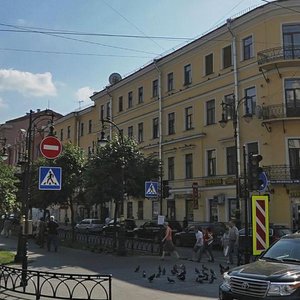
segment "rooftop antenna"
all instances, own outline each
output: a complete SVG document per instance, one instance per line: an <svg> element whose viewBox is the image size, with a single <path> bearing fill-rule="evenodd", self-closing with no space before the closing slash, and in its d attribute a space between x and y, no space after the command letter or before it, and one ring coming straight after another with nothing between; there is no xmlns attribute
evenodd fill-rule
<svg viewBox="0 0 300 300"><path fill-rule="evenodd" d="M47 109L50 109L50 100L48 99Z"/></svg>
<svg viewBox="0 0 300 300"><path fill-rule="evenodd" d="M80 100L78 101L79 105L79 109L81 109L81 103L85 102L82 100Z"/></svg>

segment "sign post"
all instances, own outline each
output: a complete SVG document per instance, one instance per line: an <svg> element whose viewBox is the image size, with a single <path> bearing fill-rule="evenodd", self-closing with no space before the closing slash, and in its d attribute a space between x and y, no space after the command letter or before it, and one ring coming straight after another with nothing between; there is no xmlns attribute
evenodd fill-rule
<svg viewBox="0 0 300 300"><path fill-rule="evenodd" d="M52 136L47 136L41 141L40 146L40 151L43 156L48 159L54 159L58 157L61 153L62 149L62 145L60 141L56 137Z"/></svg>

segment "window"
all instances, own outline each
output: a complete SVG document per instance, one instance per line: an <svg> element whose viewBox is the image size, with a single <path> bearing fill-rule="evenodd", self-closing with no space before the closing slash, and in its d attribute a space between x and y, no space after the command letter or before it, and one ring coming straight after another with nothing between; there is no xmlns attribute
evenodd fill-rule
<svg viewBox="0 0 300 300"><path fill-rule="evenodd" d="M88 133L92 133L92 120L89 120L88 125Z"/></svg>
<svg viewBox="0 0 300 300"><path fill-rule="evenodd" d="M142 104L144 100L143 97L144 97L143 94L143 87L140 87L138 90L138 101L139 105L141 102Z"/></svg>
<svg viewBox="0 0 300 300"><path fill-rule="evenodd" d="M153 97L158 97L158 80L154 80L152 84L152 97L155 98Z"/></svg>
<svg viewBox="0 0 300 300"><path fill-rule="evenodd" d="M170 135L175 134L175 113L173 112L171 113L169 113L168 116L168 134Z"/></svg>
<svg viewBox="0 0 300 300"><path fill-rule="evenodd" d="M207 175L210 176L215 176L216 174L216 150L208 150L207 153L207 167L208 167L207 171Z"/></svg>
<svg viewBox="0 0 300 300"><path fill-rule="evenodd" d="M60 139L62 142L64 137L63 136L63 129L61 129L60 132Z"/></svg>
<svg viewBox="0 0 300 300"><path fill-rule="evenodd" d="M226 154L227 170L227 174L230 175L234 175L236 172L236 165L237 161L236 154L236 149L233 145L233 147L227 147L226 150Z"/></svg>
<svg viewBox="0 0 300 300"><path fill-rule="evenodd" d="M205 75L209 75L213 73L213 55L212 53L206 56L205 57Z"/></svg>
<svg viewBox="0 0 300 300"><path fill-rule="evenodd" d="M224 97L225 107L224 106L225 111L224 109L225 116L224 114L225 120L231 120L233 119L234 109L235 102L234 99L234 94L229 94Z"/></svg>
<svg viewBox="0 0 300 300"><path fill-rule="evenodd" d="M154 118L153 121L153 139L154 139L158 138L159 134L159 120L158 118Z"/></svg>
<svg viewBox="0 0 300 300"><path fill-rule="evenodd" d="M252 36L249 36L242 40L243 50L243 59L246 60L251 59L253 56L253 41Z"/></svg>
<svg viewBox="0 0 300 300"><path fill-rule="evenodd" d="M225 46L222 50L223 58L223 69L227 68L231 66L232 66L232 52L231 45L230 45L226 47Z"/></svg>
<svg viewBox="0 0 300 300"><path fill-rule="evenodd" d="M100 120L103 120L104 118L104 105L101 105L100 110Z"/></svg>
<svg viewBox="0 0 300 300"><path fill-rule="evenodd" d="M300 43L300 24L291 24L287 25L283 25L283 35L284 55L285 59L290 59L299 58L300 56L300 51L299 47Z"/></svg>
<svg viewBox="0 0 300 300"><path fill-rule="evenodd" d="M255 87L252 87L245 89L245 113L248 114L255 115L256 107L256 89Z"/></svg>
<svg viewBox="0 0 300 300"><path fill-rule="evenodd" d="M128 91L128 108L132 108L133 104L133 94L131 90L129 93Z"/></svg>
<svg viewBox="0 0 300 300"><path fill-rule="evenodd" d="M143 214L143 201L138 201L138 205L137 218L140 220L144 219Z"/></svg>
<svg viewBox="0 0 300 300"><path fill-rule="evenodd" d="M81 123L80 126L80 135L83 136L84 134L84 123Z"/></svg>
<svg viewBox="0 0 300 300"><path fill-rule="evenodd" d="M174 180L175 168L174 157L169 157L168 160L168 180Z"/></svg>
<svg viewBox="0 0 300 300"><path fill-rule="evenodd" d="M138 126L138 140L139 144L141 142L143 142L143 123L139 123Z"/></svg>
<svg viewBox="0 0 300 300"><path fill-rule="evenodd" d="M288 142L289 155L290 173L291 179L299 179L300 177L300 139L289 139Z"/></svg>
<svg viewBox="0 0 300 300"><path fill-rule="evenodd" d="M185 175L186 179L192 179L193 177L193 158L192 154L186 154L185 157Z"/></svg>
<svg viewBox="0 0 300 300"><path fill-rule="evenodd" d="M206 103L206 107L207 117L206 115L207 121L207 125L215 124L215 101L214 99L209 101Z"/></svg>
<svg viewBox="0 0 300 300"><path fill-rule="evenodd" d="M70 138L71 134L71 126L68 126L67 129L67 138Z"/></svg>
<svg viewBox="0 0 300 300"><path fill-rule="evenodd" d="M188 65L184 66L184 85L187 85L192 83L192 79L191 66L189 63Z"/></svg>
<svg viewBox="0 0 300 300"><path fill-rule="evenodd" d="M192 123L193 109L190 105L190 107L185 108L185 130L189 130L193 128L192 125L193 125Z"/></svg>
<svg viewBox="0 0 300 300"><path fill-rule="evenodd" d="M167 76L167 86L168 92L173 90L174 88L174 80L173 71L171 74L170 72Z"/></svg>
<svg viewBox="0 0 300 300"><path fill-rule="evenodd" d="M122 112L123 110L123 96L120 96L119 99L119 112Z"/></svg>
<svg viewBox="0 0 300 300"><path fill-rule="evenodd" d="M106 116L108 120L110 117L110 102L108 102L106 106Z"/></svg>
<svg viewBox="0 0 300 300"><path fill-rule="evenodd" d="M287 117L299 117L300 115L300 81L299 77L294 79L286 79L284 83L285 85L285 93L286 111Z"/></svg>
<svg viewBox="0 0 300 300"><path fill-rule="evenodd" d="M132 219L133 219L133 203L131 202L127 202L127 218Z"/></svg>
<svg viewBox="0 0 300 300"><path fill-rule="evenodd" d="M133 138L133 126L129 126L128 129L128 136L129 138Z"/></svg>

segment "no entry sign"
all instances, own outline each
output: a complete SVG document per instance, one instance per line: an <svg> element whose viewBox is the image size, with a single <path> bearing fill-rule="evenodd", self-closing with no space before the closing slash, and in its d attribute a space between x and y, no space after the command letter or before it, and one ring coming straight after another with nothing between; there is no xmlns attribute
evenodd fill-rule
<svg viewBox="0 0 300 300"><path fill-rule="evenodd" d="M45 158L50 159L54 159L58 157L61 154L62 148L61 142L55 137L53 136L48 136L43 139L40 144L40 149L41 153Z"/></svg>

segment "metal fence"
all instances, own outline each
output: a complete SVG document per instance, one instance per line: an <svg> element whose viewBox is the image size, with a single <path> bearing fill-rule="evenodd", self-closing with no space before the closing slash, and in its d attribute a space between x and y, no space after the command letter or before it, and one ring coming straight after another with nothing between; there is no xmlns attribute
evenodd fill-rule
<svg viewBox="0 0 300 300"><path fill-rule="evenodd" d="M0 268L0 288L17 293L35 296L36 300L43 298L61 299L92 300L112 300L112 276L108 275L92 274L94 275L82 274L76 274L58 273L29 270L24 270L1 265Z"/></svg>
<svg viewBox="0 0 300 300"><path fill-rule="evenodd" d="M159 255L161 252L161 244L157 243L150 239L145 239L129 237L117 237L116 248L121 242L123 248L124 246L126 251L133 254L138 253L155 255ZM75 232L75 241L86 247L88 247L92 249L99 250L99 252L104 251L113 252L115 244L114 242L114 238L110 236L106 236L99 234L93 234L87 233ZM61 229L59 232L59 238L64 241L72 241L72 230L65 230Z"/></svg>

